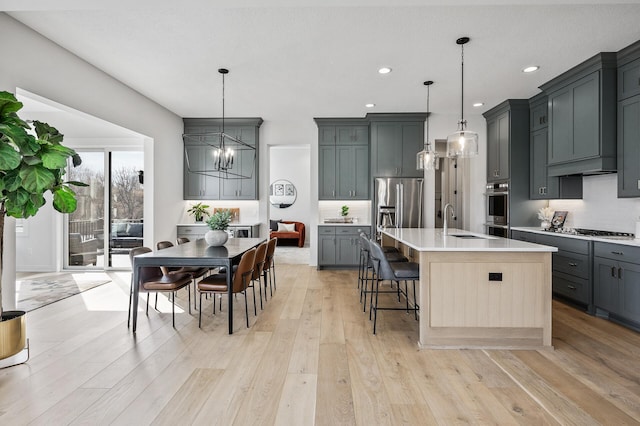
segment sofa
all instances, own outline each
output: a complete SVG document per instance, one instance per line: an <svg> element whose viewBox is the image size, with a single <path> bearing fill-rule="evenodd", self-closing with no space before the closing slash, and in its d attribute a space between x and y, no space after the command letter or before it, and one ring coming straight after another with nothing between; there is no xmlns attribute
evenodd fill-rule
<svg viewBox="0 0 640 426"><path fill-rule="evenodd" d="M282 243L294 243L299 247L303 247L305 243L305 227L304 223L295 221L278 221L270 220L270 238L278 237L278 246ZM293 225L292 229L285 229L292 227L289 225Z"/></svg>
<svg viewBox="0 0 640 426"><path fill-rule="evenodd" d="M111 239L110 244L111 248L121 248L128 249L143 246L143 223L133 222L113 222L111 229Z"/></svg>

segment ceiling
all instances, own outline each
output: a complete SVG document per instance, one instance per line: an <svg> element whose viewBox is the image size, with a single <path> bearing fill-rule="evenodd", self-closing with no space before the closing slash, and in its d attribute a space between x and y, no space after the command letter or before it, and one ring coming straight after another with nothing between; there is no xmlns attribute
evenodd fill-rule
<svg viewBox="0 0 640 426"><path fill-rule="evenodd" d="M468 36L472 39L465 47L465 116L481 113L508 98L528 98L538 93L538 86L601 51L616 51L640 39L640 0L624 2L602 1L557 1L331 0L237 0L229 3L218 0L184 0L179 3L174 0L138 0L135 7L126 0L59 0L52 6L48 0L0 0L0 9L139 92L182 117L222 116L222 80L217 68L230 68L225 84L225 116L256 116L285 122L322 117L361 117L370 112L409 112L426 110L425 80L433 80L430 103L432 114L461 114L461 49L455 42L458 37ZM530 74L520 72L525 66L537 64L541 70ZM392 73L380 76L377 71L382 66L392 67ZM484 102L484 107L472 108L474 102ZM367 110L365 103L375 103L376 107Z"/></svg>

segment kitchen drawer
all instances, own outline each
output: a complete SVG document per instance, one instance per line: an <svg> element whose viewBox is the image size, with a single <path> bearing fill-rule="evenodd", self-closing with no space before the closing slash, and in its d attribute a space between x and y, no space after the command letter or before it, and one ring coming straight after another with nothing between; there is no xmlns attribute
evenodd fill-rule
<svg viewBox="0 0 640 426"><path fill-rule="evenodd" d="M319 226L318 229L318 234L321 235L335 235L336 233L336 227L332 226Z"/></svg>
<svg viewBox="0 0 640 426"><path fill-rule="evenodd" d="M177 226L177 237L192 237L196 238L200 237L204 237L204 234L210 229L205 226Z"/></svg>
<svg viewBox="0 0 640 426"><path fill-rule="evenodd" d="M640 264L640 247L624 245L612 243L594 242L594 256L621 261Z"/></svg>
<svg viewBox="0 0 640 426"><path fill-rule="evenodd" d="M336 235L344 235L359 236L361 232L365 232L365 234L369 235L368 229L363 229L362 227L348 226L343 226L339 227L335 227L335 231Z"/></svg>
<svg viewBox="0 0 640 426"><path fill-rule="evenodd" d="M554 246L563 251L566 251L588 255L589 253L589 246L592 241L566 237L537 234L537 244Z"/></svg>
<svg viewBox="0 0 640 426"><path fill-rule="evenodd" d="M528 242L532 243L536 243L538 242L536 233L534 233L523 231L512 230L511 233L511 238L516 240Z"/></svg>
<svg viewBox="0 0 640 426"><path fill-rule="evenodd" d="M585 304L589 304L589 294L590 288L589 281L586 279L577 278L560 272L553 272L553 282L552 287L554 292L578 302Z"/></svg>
<svg viewBox="0 0 640 426"><path fill-rule="evenodd" d="M568 252L562 250L553 254L553 270L565 273L577 277L588 279L590 271L589 264L589 257L586 255Z"/></svg>

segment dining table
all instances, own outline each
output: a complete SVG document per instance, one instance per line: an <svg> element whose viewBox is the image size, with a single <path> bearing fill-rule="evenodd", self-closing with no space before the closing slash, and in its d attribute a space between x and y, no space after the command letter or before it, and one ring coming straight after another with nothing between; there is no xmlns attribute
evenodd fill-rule
<svg viewBox="0 0 640 426"><path fill-rule="evenodd" d="M191 266L212 268L221 267L226 268L226 275L229 299L228 310L229 335L233 333L233 322L232 283L233 265L238 263L244 253L266 241L266 238L231 238L222 246L209 246L203 238L164 249L138 255L133 258L132 271L132 314L133 332L136 333L139 296L139 272L141 267L187 267Z"/></svg>

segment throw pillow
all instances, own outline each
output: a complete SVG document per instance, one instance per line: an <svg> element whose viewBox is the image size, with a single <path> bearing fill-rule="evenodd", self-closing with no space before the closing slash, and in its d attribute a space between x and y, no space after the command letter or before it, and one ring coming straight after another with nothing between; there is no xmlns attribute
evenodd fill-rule
<svg viewBox="0 0 640 426"><path fill-rule="evenodd" d="M278 232L295 232L295 224L292 224L278 223Z"/></svg>
<svg viewBox="0 0 640 426"><path fill-rule="evenodd" d="M279 230L278 229L278 223L282 220L270 220L270 230L275 231Z"/></svg>

